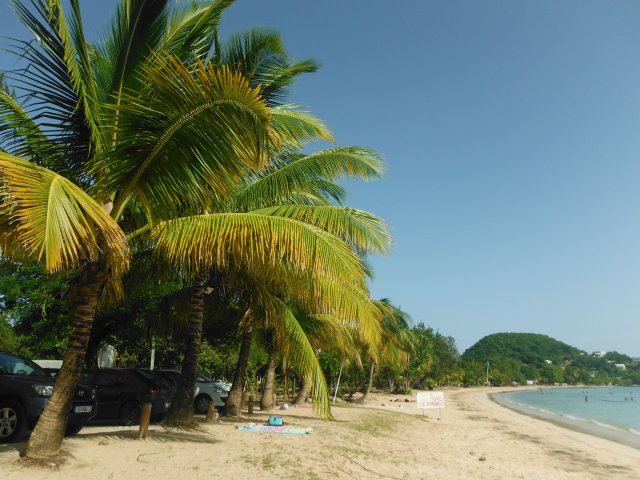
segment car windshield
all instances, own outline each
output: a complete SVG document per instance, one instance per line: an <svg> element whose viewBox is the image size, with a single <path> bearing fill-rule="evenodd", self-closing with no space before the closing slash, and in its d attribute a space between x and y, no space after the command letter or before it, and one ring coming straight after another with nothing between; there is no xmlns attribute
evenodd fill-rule
<svg viewBox="0 0 640 480"><path fill-rule="evenodd" d="M46 372L33 362L29 360L22 358L0 353L0 374L9 375L40 376L47 376Z"/></svg>

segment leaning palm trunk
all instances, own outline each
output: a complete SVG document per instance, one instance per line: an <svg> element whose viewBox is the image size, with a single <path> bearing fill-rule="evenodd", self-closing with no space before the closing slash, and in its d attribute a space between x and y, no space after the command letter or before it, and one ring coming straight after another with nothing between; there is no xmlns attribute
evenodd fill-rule
<svg viewBox="0 0 640 480"><path fill-rule="evenodd" d="M276 355L274 350L269 352L265 382L260 403L260 409L263 411L269 411L273 409L274 405L274 400L273 389L275 376L276 364Z"/></svg>
<svg viewBox="0 0 640 480"><path fill-rule="evenodd" d="M294 401L294 405L301 405L305 404L308 396L309 396L311 384L311 380L308 376L304 376L303 379L302 384L300 388Z"/></svg>
<svg viewBox="0 0 640 480"><path fill-rule="evenodd" d="M252 327L249 325L243 333L242 338L238 361L234 375L232 387L227 399L225 409L225 415L230 416L239 416L242 408L243 387L245 382L246 372L252 340Z"/></svg>
<svg viewBox="0 0 640 480"><path fill-rule="evenodd" d="M358 403L365 403L366 400L371 390L374 376L375 368L375 363L372 358L370 369L368 383L363 395L359 400L358 398Z"/></svg>
<svg viewBox="0 0 640 480"><path fill-rule="evenodd" d="M59 454L65 431L71 405L84 362L88 343L99 297L102 292L107 280L107 271L103 264L97 262L84 265L75 280L74 287L78 302L74 308L72 329L67 349L63 358L63 365L57 377L54 390L38 422L29 439L25 454L29 458L45 458L55 456Z"/></svg>
<svg viewBox="0 0 640 480"><path fill-rule="evenodd" d="M179 378L171 407L166 422L171 425L188 425L193 423L193 414L194 406L193 401L195 390L197 359L201 344L204 304L204 292L205 282L203 278L199 278L194 281L189 316L189 322L185 344L184 356L181 374Z"/></svg>

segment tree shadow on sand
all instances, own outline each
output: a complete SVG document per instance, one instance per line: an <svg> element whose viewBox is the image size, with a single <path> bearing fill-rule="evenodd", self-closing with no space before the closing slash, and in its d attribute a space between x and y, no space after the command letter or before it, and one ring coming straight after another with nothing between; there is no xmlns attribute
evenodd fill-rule
<svg viewBox="0 0 640 480"><path fill-rule="evenodd" d="M176 443L191 443L212 444L220 442L214 438L214 434L197 428L182 428L172 427L169 429L150 429L148 433L147 441L167 442ZM88 433L79 433L73 438L98 440L107 444L111 442L131 440L138 440L138 430L129 430L106 431L99 431Z"/></svg>

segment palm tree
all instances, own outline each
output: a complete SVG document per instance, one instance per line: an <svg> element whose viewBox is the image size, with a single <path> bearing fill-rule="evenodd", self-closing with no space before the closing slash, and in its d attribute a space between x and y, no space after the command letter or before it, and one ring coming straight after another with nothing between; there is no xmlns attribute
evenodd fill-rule
<svg viewBox="0 0 640 480"><path fill-rule="evenodd" d="M121 1L111 34L97 49L85 42L78 1L72 0L68 22L59 1L35 0L32 11L16 0L11 3L17 15L34 34L35 43L22 43L20 52L29 64L16 79L21 102L4 90L0 96L1 148L0 229L2 256L31 256L43 261L49 271L65 268L76 269L73 327L63 365L53 393L27 445L27 457L48 457L58 454L70 404L79 376L96 308L105 291L114 295L122 294L119 279L127 267L129 256L125 234L139 211L149 222L203 209L211 200L211 191L224 192L250 169L260 168L266 159L265 145L275 149L288 131L286 125L277 127L257 88L252 88L240 74L202 62L202 55L215 40L213 29L226 2L216 2L188 10L179 7L169 17L166 1ZM262 249L242 239L241 219L235 219L230 226L220 219L221 241L239 241L258 258L271 262ZM218 261L225 262L225 252L219 251Z"/></svg>
<svg viewBox="0 0 640 480"><path fill-rule="evenodd" d="M370 366L368 382L362 397L358 399L359 404L365 402L371 390L376 366L380 360L393 365L406 365L410 359L411 354L415 352L415 344L416 340L410 328L410 316L399 308L394 305L386 298L379 301L380 307L384 309L385 314L382 320L382 333L379 344L374 349L368 348L370 352Z"/></svg>
<svg viewBox="0 0 640 480"><path fill-rule="evenodd" d="M296 62L290 59L277 32L260 29L252 29L241 35L233 35L222 47L216 42L213 61L220 66L224 65L240 72L248 78L251 86L260 87L262 97L268 105L277 105L287 86L300 74L315 71L317 67L314 61L307 60ZM193 420L192 401L196 375L196 360L202 336L204 288L204 280L201 275L194 279L192 304L193 308L189 316L189 334L186 338L183 363L174 398L166 423L176 425L190 424ZM307 115L299 114L290 109L282 109L278 113L287 125L280 129L289 144L298 145L308 137L331 139L330 134L320 122ZM287 132L291 124L304 128ZM246 361L250 341L246 350L241 350ZM226 210L218 206L217 210ZM290 120L287 115L294 115Z"/></svg>

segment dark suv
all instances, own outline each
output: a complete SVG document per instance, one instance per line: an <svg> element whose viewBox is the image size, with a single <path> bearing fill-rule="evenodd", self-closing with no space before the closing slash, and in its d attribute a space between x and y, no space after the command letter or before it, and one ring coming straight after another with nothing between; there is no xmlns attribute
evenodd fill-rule
<svg viewBox="0 0 640 480"><path fill-rule="evenodd" d="M172 386L164 379L137 369L123 369L108 368L88 371L82 374L82 382L95 387L98 405L98 415L94 418L94 422L105 421L120 423L128 426L138 424L142 403L152 403L151 413L153 421L160 421L165 417L170 406L173 394Z"/></svg>
<svg viewBox="0 0 640 480"><path fill-rule="evenodd" d="M0 352L0 443L10 442L22 436L27 429L33 429L45 406L52 392L55 380L36 364L25 358ZM83 385L78 385L69 414L66 430L66 435L72 435L78 432L96 413L95 391L90 387Z"/></svg>

